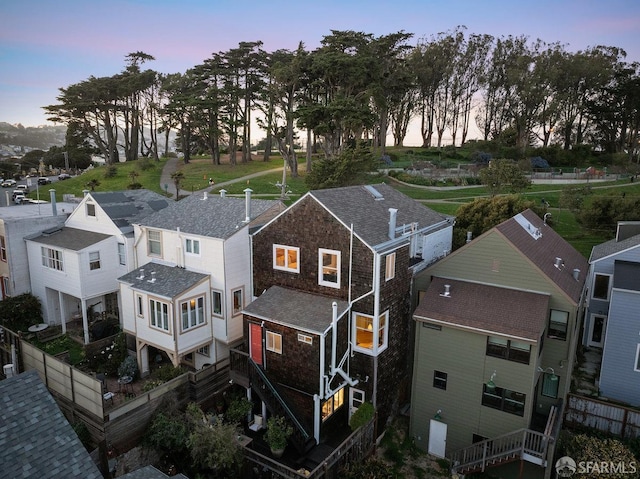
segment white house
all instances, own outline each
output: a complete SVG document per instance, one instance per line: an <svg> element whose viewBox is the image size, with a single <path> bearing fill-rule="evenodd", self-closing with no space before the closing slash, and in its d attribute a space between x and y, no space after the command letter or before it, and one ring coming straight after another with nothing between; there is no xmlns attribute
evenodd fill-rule
<svg viewBox="0 0 640 479"><path fill-rule="evenodd" d="M250 228L262 223L285 208L280 201L252 200L251 190L247 189L245 199L228 197L222 192L221 196L192 195L155 214L148 216L135 225L135 260L138 268L119 278L123 312L122 323L124 331L135 336L138 361L143 375L149 371L149 359L163 351L175 366L182 363L197 369L228 356L229 346L242 338L242 309L250 301L251 263Z"/></svg>

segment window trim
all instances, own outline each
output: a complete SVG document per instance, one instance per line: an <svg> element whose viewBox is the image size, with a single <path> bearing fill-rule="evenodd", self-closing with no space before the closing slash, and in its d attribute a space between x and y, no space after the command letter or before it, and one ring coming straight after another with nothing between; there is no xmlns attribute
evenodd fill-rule
<svg viewBox="0 0 640 479"><path fill-rule="evenodd" d="M307 344L312 345L313 343L313 336L303 333L298 333L297 336L298 341Z"/></svg>
<svg viewBox="0 0 640 479"><path fill-rule="evenodd" d="M224 299L222 291L213 289L211 291L211 315L215 317L224 318ZM214 302L214 298L219 295L219 305L220 313L216 312L216 306Z"/></svg>
<svg viewBox="0 0 640 479"><path fill-rule="evenodd" d="M638 344L637 347L636 356L634 366L634 371L639 372L640 372L640 344Z"/></svg>
<svg viewBox="0 0 640 479"><path fill-rule="evenodd" d="M486 355L492 357L503 359L514 362L524 364L530 364L531 352L532 345L523 341L518 341L500 336L487 336L486 347ZM524 356L523 349L512 346L512 343L517 343L529 345L528 355L527 353L526 362L522 357L518 357L518 355ZM502 347L502 345L495 342L495 338L501 341L507 341L503 348L505 353L500 353L493 351L496 349ZM494 340L492 345L491 343L492 337Z"/></svg>
<svg viewBox="0 0 640 479"><path fill-rule="evenodd" d="M526 408L526 394L495 386L495 391L491 392L487 391L487 385L483 383L482 398L481 404L484 406L521 417L524 417L524 412ZM522 401L519 401L507 396L508 393L517 394L522 395ZM505 405L513 404L522 404L521 411L515 408L511 409L510 407L505 408ZM496 404L496 398L499 403L500 404ZM491 398L491 400L487 400L486 398Z"/></svg>
<svg viewBox="0 0 640 479"><path fill-rule="evenodd" d="M45 246L41 246L41 255L42 265L46 268L56 271L64 272L64 258L63 251Z"/></svg>
<svg viewBox="0 0 640 479"><path fill-rule="evenodd" d="M93 271L101 269L100 251L93 251L88 253L89 261L89 271Z"/></svg>
<svg viewBox="0 0 640 479"><path fill-rule="evenodd" d="M322 423L328 419L338 411L344 404L344 392L345 388L343 387L321 404L321 417Z"/></svg>
<svg viewBox="0 0 640 479"><path fill-rule="evenodd" d="M92 217L96 218L96 206L94 203L90 202L86 202L85 204L86 208L86 213L88 217Z"/></svg>
<svg viewBox="0 0 640 479"><path fill-rule="evenodd" d="M324 248L318 248L318 284L322 286L334 288L340 288L341 276L341 252L337 250L326 249ZM336 257L336 263L335 267L331 266L325 267L323 260L324 255L330 255ZM324 276L325 274L324 269L326 268L331 270L335 268L336 281L331 281L325 280Z"/></svg>
<svg viewBox="0 0 640 479"><path fill-rule="evenodd" d="M244 287L240 287L232 290L232 316L236 316L241 314L244 307ZM240 302L239 307L236 307L236 293L240 293Z"/></svg>
<svg viewBox="0 0 640 479"><path fill-rule="evenodd" d="M6 243L5 237L6 236L0 235L0 260L3 262L7 262Z"/></svg>
<svg viewBox="0 0 640 479"><path fill-rule="evenodd" d="M395 278L396 266L396 252L392 252L386 256L385 263L385 282Z"/></svg>
<svg viewBox="0 0 640 479"><path fill-rule="evenodd" d="M375 316L359 312L352 312L352 328L353 346L354 350L371 355L377 355L387 349L388 345L389 315L389 310L387 310L379 315L378 328L377 333L373 331L374 317ZM372 338L371 347L358 346L358 330L364 331L372 334ZM370 320L371 328L370 330L367 326L363 328L358 326L358 316L366 320ZM382 341L380 336L382 330ZM379 325L385 323L381 326Z"/></svg>
<svg viewBox="0 0 640 479"><path fill-rule="evenodd" d="M612 281L611 280L613 275L605 273L599 273L595 272L593 278L591 294L591 298L595 300L606 301L610 301ZM607 277L607 288L606 297L602 298L602 297L595 297L596 287L596 282L599 277Z"/></svg>
<svg viewBox="0 0 640 479"><path fill-rule="evenodd" d="M151 229L147 231L147 255L157 257L162 257L162 232L159 230L151 230ZM158 245L159 251L158 253L152 251L152 243ZM157 239L150 236L157 235Z"/></svg>
<svg viewBox="0 0 640 479"><path fill-rule="evenodd" d="M208 344L196 350L196 353L206 357L210 358L210 345Z"/></svg>
<svg viewBox="0 0 640 479"><path fill-rule="evenodd" d="M125 243L122 243L118 242L118 247L117 245L118 250L118 254L119 264L125 266L126 266L126 247Z"/></svg>
<svg viewBox="0 0 640 479"><path fill-rule="evenodd" d="M193 297L180 302L179 306L180 318L181 332L185 332L190 331L206 323L205 295L198 296ZM186 323L185 322L185 311L184 309L185 305L187 314Z"/></svg>
<svg viewBox="0 0 640 479"><path fill-rule="evenodd" d="M273 244L272 251L272 257L273 269L283 271L298 273L300 272L300 248L298 247L284 245L278 244ZM278 259L277 251L280 249L284 250L284 257L285 265L277 265L277 257ZM289 251L295 251L296 257L295 267L289 267Z"/></svg>
<svg viewBox="0 0 640 479"><path fill-rule="evenodd" d="M185 247L185 254L192 256L197 256L197 257L201 256L200 240L195 238L185 238L184 249ZM189 251L190 248L193 251ZM195 251L197 248L197 252Z"/></svg>
<svg viewBox="0 0 640 479"><path fill-rule="evenodd" d="M561 310L550 309L547 329L547 337L558 340L565 341L566 342L569 330L569 312ZM566 321L564 325L564 335L560 334L552 334L552 317L554 312L558 313L562 313L565 315ZM553 328L553 331L559 331L559 328ZM555 324L560 324L556 319Z"/></svg>
<svg viewBox="0 0 640 479"><path fill-rule="evenodd" d="M283 348L282 338L282 334L277 333L272 331L266 330L265 339L265 344L266 350L278 354L282 354Z"/></svg>
<svg viewBox="0 0 640 479"><path fill-rule="evenodd" d="M157 300L158 299L149 298L149 323L150 327L158 330L166 332L170 332L170 310L169 303ZM164 318L165 324L158 325L155 323L161 323ZM160 306L160 308L152 306L152 303ZM158 317L158 311L161 314Z"/></svg>
<svg viewBox="0 0 640 479"><path fill-rule="evenodd" d="M136 315L139 317L144 317L144 303L142 295L137 294L136 297Z"/></svg>
<svg viewBox="0 0 640 479"><path fill-rule="evenodd" d="M434 370L433 381L433 387L438 389L445 390L447 389L448 373L436 370Z"/></svg>

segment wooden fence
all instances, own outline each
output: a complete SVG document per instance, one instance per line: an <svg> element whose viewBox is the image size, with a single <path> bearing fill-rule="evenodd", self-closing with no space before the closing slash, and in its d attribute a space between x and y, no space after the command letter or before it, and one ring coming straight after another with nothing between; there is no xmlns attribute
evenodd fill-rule
<svg viewBox="0 0 640 479"><path fill-rule="evenodd" d="M626 439L640 438L640 410L598 400L573 394L568 394L565 410L564 421L565 425L569 426L579 426L588 427Z"/></svg>

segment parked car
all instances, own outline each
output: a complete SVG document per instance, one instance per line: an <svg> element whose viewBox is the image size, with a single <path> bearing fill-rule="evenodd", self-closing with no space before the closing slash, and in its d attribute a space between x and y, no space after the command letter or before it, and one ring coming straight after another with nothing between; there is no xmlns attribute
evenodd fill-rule
<svg viewBox="0 0 640 479"><path fill-rule="evenodd" d="M23 192L19 192L21 193L14 193L13 198L14 203L17 204L22 204L27 202L26 196L25 196Z"/></svg>
<svg viewBox="0 0 640 479"><path fill-rule="evenodd" d="M28 191L28 186L24 184L20 184L15 187L17 190L21 190L25 192Z"/></svg>
<svg viewBox="0 0 640 479"><path fill-rule="evenodd" d="M7 179L3 181L1 186L4 187L11 187L15 186L17 182L13 179Z"/></svg>
<svg viewBox="0 0 640 479"><path fill-rule="evenodd" d="M45 177L39 177L37 181L38 185L43 185L50 184L51 182L51 180L49 178Z"/></svg>
<svg viewBox="0 0 640 479"><path fill-rule="evenodd" d="M71 176L69 174L63 173L59 175L58 174L58 179L61 180L65 180L71 178Z"/></svg>

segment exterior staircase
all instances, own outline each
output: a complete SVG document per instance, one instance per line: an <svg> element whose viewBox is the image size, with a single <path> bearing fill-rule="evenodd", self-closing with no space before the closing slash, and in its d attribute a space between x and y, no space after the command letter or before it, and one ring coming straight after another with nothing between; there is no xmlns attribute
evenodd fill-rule
<svg viewBox="0 0 640 479"><path fill-rule="evenodd" d="M284 416L293 427L293 433L291 437L291 442L302 455L317 445L315 439L300 422L261 367L254 362L247 353L238 349L230 349L230 376L233 381L245 387L250 387L266 405L272 415Z"/></svg>
<svg viewBox="0 0 640 479"><path fill-rule="evenodd" d="M484 472L486 468L503 464L517 460L525 460L543 467L547 467L547 459L550 447L552 447L560 428L563 408L563 402L559 401L557 405L551 407L543 433L523 428L497 437L484 440L450 454L453 474L464 475L479 472Z"/></svg>

